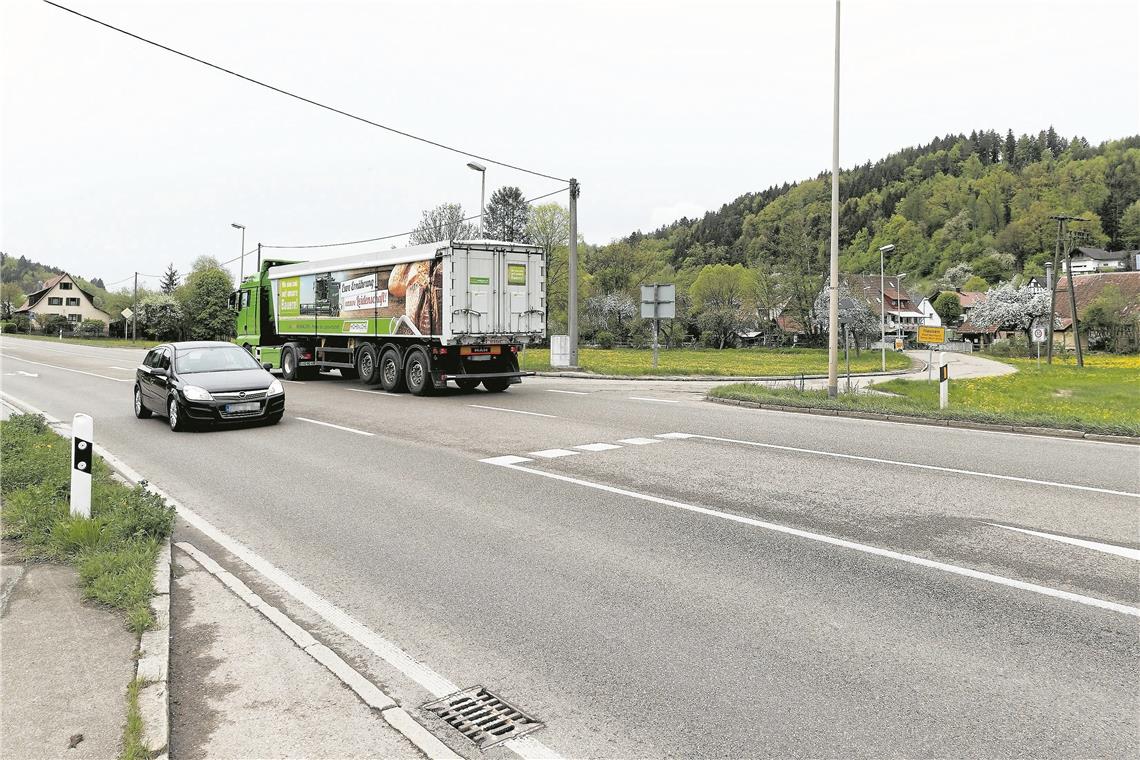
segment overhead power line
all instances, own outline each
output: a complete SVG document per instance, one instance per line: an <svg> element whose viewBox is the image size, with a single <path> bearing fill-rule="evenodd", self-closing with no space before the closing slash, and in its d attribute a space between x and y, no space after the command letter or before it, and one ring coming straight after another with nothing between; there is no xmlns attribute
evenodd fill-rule
<svg viewBox="0 0 1140 760"><path fill-rule="evenodd" d="M104 27L192 61L286 96L354 120L454 153L536 176L561 182L568 182L568 180L470 152L426 138L368 119L275 86L162 44L49 0L43 0L47 4Z"/></svg>
<svg viewBox="0 0 1140 760"><path fill-rule="evenodd" d="M375 242L403 237L413 234L417 230L413 229L409 231L365 239L332 243L297 245L276 245L262 244L261 248L276 249L306 249L334 247ZM546 194L527 199L523 202L529 204L542 199L565 192L570 187L564 187ZM466 222L478 219L481 215L477 214L458 220L460 222Z"/></svg>

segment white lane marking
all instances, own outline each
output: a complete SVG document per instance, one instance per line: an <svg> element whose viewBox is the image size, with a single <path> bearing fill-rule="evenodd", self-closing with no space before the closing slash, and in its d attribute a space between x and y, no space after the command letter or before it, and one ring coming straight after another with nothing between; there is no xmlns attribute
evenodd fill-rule
<svg viewBox="0 0 1140 760"><path fill-rule="evenodd" d="M348 432L354 433L359 435L371 437L375 435L374 433L331 423L312 419L298 416L293 418L295 419Z"/></svg>
<svg viewBox="0 0 1140 760"><path fill-rule="evenodd" d="M619 443L634 445L645 445L654 444L662 442L660 439L656 438L634 437L635 438L619 439Z"/></svg>
<svg viewBox="0 0 1140 760"><path fill-rule="evenodd" d="M823 456L934 471L1040 485L1135 498L1140 498L1140 493L1127 492L1088 486L1027 478L901 461L773 444L696 434L690 434L691 438L738 444L771 449L819 455Z"/></svg>
<svg viewBox="0 0 1140 760"><path fill-rule="evenodd" d="M673 400L656 398L644 397L629 397L629 399L649 402L666 403L680 403L680 400Z"/></svg>
<svg viewBox="0 0 1140 760"><path fill-rule="evenodd" d="M550 459L562 457L578 455L578 452L565 449L556 448L552 449L530 452L528 456Z"/></svg>
<svg viewBox="0 0 1140 760"><path fill-rule="evenodd" d="M35 378L39 377L38 373L31 373L20 370L18 370L16 374L29 377Z"/></svg>
<svg viewBox="0 0 1140 760"><path fill-rule="evenodd" d="M477 408L505 412L549 418L557 418L557 416L548 414L498 407L475 404L469 404L466 406Z"/></svg>
<svg viewBox="0 0 1140 760"><path fill-rule="evenodd" d="M670 433L658 434L654 437L665 439L686 439L694 437L693 434L681 433L672 432L674 433Z"/></svg>
<svg viewBox="0 0 1140 760"><path fill-rule="evenodd" d="M182 518L273 584L382 659L398 671L418 684L435 697L443 697L460 690L459 686L369 628L296 580L171 497L168 493L148 482L146 488L165 499ZM559 760L561 756L531 736L508 740L503 745L525 760ZM94 450L122 475L136 484L145 479L135 470L109 452L101 444L95 444ZM31 412L42 414L51 423L70 436L70 427L32 405L0 392L2 396Z"/></svg>
<svg viewBox="0 0 1140 760"><path fill-rule="evenodd" d="M356 388L345 388L344 390L371 394L394 399L399 398L407 398L407 395L389 393L385 391L380 391Z"/></svg>
<svg viewBox="0 0 1140 760"><path fill-rule="evenodd" d="M482 459L481 458L480 462L492 464L503 465L515 464L525 462L533 461L534 460L524 457L509 455Z"/></svg>
<svg viewBox="0 0 1140 760"><path fill-rule="evenodd" d="M559 393L563 394L576 395L590 395L586 392L574 391L569 390L551 389L544 389L548 392Z"/></svg>
<svg viewBox="0 0 1140 760"><path fill-rule="evenodd" d="M112 365L109 365L108 368L117 370L126 371L133 371L135 370L129 368Z"/></svg>
<svg viewBox="0 0 1140 760"><path fill-rule="evenodd" d="M623 448L614 444L604 443L590 443L592 444L577 445L572 448L593 452L598 452Z"/></svg>
<svg viewBox="0 0 1140 760"><path fill-rule="evenodd" d="M6 354L0 354L4 358L20 361L40 366L48 367L74 373L92 376L117 382L133 382L133 379L125 379L112 377L95 373L30 360Z"/></svg>
<svg viewBox="0 0 1140 760"><path fill-rule="evenodd" d="M1140 609L1122 604L992 574L826 535L654 496L546 471L535 470L513 464L500 465L524 473L545 477L581 486L747 525L878 556L974 579L1014 588L1140 618Z"/></svg>
<svg viewBox="0 0 1140 760"><path fill-rule="evenodd" d="M1086 540L995 523L986 523L992 526L1072 545L1122 557L1136 561L1140 561L1140 550L1132 548Z"/></svg>

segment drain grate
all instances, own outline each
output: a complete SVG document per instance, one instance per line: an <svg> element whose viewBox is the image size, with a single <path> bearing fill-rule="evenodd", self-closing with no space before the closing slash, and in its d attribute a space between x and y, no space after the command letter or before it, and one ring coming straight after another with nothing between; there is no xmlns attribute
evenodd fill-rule
<svg viewBox="0 0 1140 760"><path fill-rule="evenodd" d="M507 740L521 736L541 728L545 725L481 686L475 686L425 704L423 708L438 715L476 744L479 749L486 749Z"/></svg>

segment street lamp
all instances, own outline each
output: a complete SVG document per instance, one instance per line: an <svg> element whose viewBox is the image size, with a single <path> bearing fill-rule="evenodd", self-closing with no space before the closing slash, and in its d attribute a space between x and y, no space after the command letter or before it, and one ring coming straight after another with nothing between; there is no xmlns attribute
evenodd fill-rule
<svg viewBox="0 0 1140 760"><path fill-rule="evenodd" d="M479 223L479 238L483 239L483 223L485 199L485 180L487 167L477 162L472 161L467 163L467 167L481 174L481 193Z"/></svg>
<svg viewBox="0 0 1140 760"><path fill-rule="evenodd" d="M886 372L885 349L885 317L886 307L885 284L885 254L896 249L894 244L888 244L879 248L880 254L880 297L881 345L881 361L882 371Z"/></svg>
<svg viewBox="0 0 1140 760"><path fill-rule="evenodd" d="M903 326L901 310L901 303L902 299L900 298L899 314L897 320L897 330L899 339L903 337ZM902 273L897 276L897 290L901 297L902 293L901 282L907 275L907 273Z"/></svg>
<svg viewBox="0 0 1140 760"><path fill-rule="evenodd" d="M231 223L231 227L241 230L241 255L239 261L239 289L244 278L244 238L245 228L243 224Z"/></svg>

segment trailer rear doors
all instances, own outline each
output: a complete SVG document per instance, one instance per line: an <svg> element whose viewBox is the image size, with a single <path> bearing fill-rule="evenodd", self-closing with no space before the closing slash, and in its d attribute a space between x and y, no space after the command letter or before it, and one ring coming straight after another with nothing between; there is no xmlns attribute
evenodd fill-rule
<svg viewBox="0 0 1140 760"><path fill-rule="evenodd" d="M527 246L455 244L451 252L451 277L445 284L449 289L444 317L450 337L465 342L470 338L479 339L483 336L531 336L535 339L545 336L545 299L546 277L544 257L541 250Z"/></svg>

